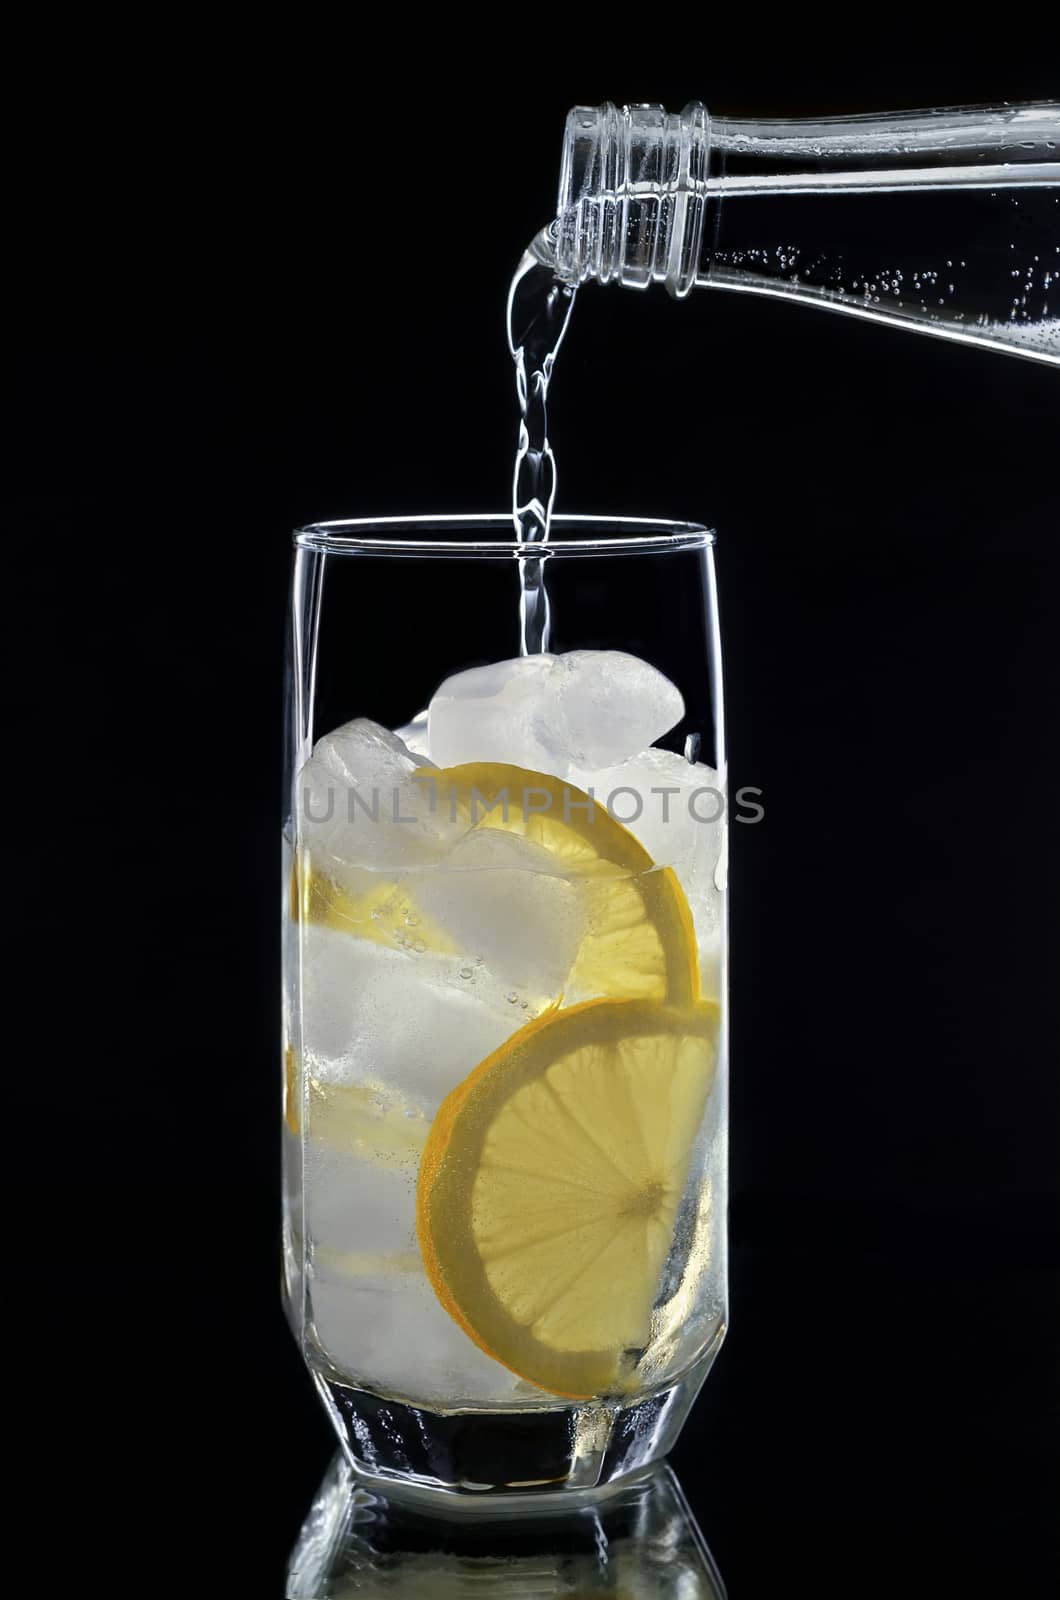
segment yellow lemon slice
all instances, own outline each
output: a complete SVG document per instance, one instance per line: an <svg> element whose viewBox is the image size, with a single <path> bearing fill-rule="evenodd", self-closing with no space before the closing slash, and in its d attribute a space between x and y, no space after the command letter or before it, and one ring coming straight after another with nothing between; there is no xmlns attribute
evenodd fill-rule
<svg viewBox="0 0 1060 1600"><path fill-rule="evenodd" d="M602 802L561 778L502 763L473 763L418 775L418 782L434 784L434 803L452 819L465 821L470 827L499 829L521 836L548 852L558 871L578 882L585 901L588 925L569 978L568 993L580 997L665 999L683 1005L699 997L700 984L694 923L683 889L671 868L660 868L631 832L611 816Z"/></svg>
<svg viewBox="0 0 1060 1600"><path fill-rule="evenodd" d="M285 1044L283 1060L284 1068L284 1088L283 1101L284 1121L291 1134L297 1136L300 1131L300 1108L301 1086L298 1058L292 1044Z"/></svg>
<svg viewBox="0 0 1060 1600"><path fill-rule="evenodd" d="M367 1163L397 1171L415 1172L425 1145L429 1124L423 1113L395 1089L376 1084L330 1084L311 1077L309 1085L309 1137L316 1143L358 1158Z"/></svg>
<svg viewBox="0 0 1060 1600"><path fill-rule="evenodd" d="M593 1001L550 1012L527 1025L479 1065L442 1103L427 1138L417 1185L417 1229L426 1271L442 1305L481 1348L523 1379L557 1395L582 1399L614 1390L630 1357L648 1343L651 1317L714 1072L719 1009L713 1001L677 1008L648 1001Z"/></svg>
<svg viewBox="0 0 1060 1600"><path fill-rule="evenodd" d="M585 912L585 932L564 989L570 998L645 998L687 1004L699 997L700 983L694 923L684 892L671 868L657 868L648 852L627 829L582 790L549 775L497 762L442 769L423 769L416 780L429 788L432 806L471 832L487 828L521 836L546 852L557 873L576 883ZM341 888L305 859L293 866L290 892L292 916L385 944L442 954L456 954L459 948L449 933L415 904L415 874L396 882L366 871L361 893Z"/></svg>
<svg viewBox="0 0 1060 1600"><path fill-rule="evenodd" d="M458 953L458 946L436 925L425 917L412 898L410 880L396 881L365 869L360 875L362 886L355 893L338 885L310 861L305 851L302 860L292 862L289 890L290 912L293 920L319 924L377 943L445 954Z"/></svg>

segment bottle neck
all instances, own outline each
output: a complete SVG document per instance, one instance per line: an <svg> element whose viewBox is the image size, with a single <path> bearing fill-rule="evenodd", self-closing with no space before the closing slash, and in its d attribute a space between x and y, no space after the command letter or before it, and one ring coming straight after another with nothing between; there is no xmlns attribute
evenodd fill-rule
<svg viewBox="0 0 1060 1600"><path fill-rule="evenodd" d="M1011 189L1060 183L1060 104L946 110L802 121L743 121L712 118L698 101L674 116L658 105L576 107L567 118L553 243L558 273L570 282L617 282L638 288L660 281L680 298L709 270L707 211L726 197L956 189Z"/></svg>
<svg viewBox="0 0 1060 1600"><path fill-rule="evenodd" d="M681 296L694 285L702 242L710 149L710 119L705 107L696 101L675 116L658 105L579 107L569 113L566 125L555 230L555 248L559 274L569 281L617 282L643 288L655 281L666 282Z"/></svg>

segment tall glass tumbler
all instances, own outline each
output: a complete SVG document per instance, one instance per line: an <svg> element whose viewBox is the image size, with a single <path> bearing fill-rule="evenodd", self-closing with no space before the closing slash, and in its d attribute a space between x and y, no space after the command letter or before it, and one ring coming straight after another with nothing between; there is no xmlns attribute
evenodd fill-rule
<svg viewBox="0 0 1060 1600"><path fill-rule="evenodd" d="M285 1297L292 1328L351 1465L364 1476L462 1501L598 1489L662 1457L673 1443L724 1336L726 1321L726 780L713 534L693 524L557 516L548 545L516 543L506 515L315 524L296 533L289 647L287 801L283 833ZM552 617L548 654L518 655L521 589L545 581Z"/></svg>

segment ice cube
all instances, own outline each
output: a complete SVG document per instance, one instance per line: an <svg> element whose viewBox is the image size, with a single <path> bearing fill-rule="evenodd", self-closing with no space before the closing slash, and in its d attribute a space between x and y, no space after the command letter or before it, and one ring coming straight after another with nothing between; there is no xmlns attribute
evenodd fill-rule
<svg viewBox="0 0 1060 1600"><path fill-rule="evenodd" d="M305 1150L305 1212L309 1248L312 1315L317 1337L332 1362L350 1375L369 1384L442 1397L473 1396L510 1390L513 1380L481 1353L442 1309L424 1273L417 1237L415 1196L418 1156L414 1146L426 1137L427 1119L415 1118L409 1156L403 1159L387 1152L378 1160L364 1154L365 1141L344 1138L342 1097L351 1091L344 1086L312 1094ZM401 1111L386 1090L379 1095L380 1121L390 1123ZM352 1125L364 1125L359 1112Z"/></svg>
<svg viewBox="0 0 1060 1600"><path fill-rule="evenodd" d="M436 859L459 832L434 808L431 785L414 781L416 773L432 766L424 757L412 753L400 738L373 721L361 718L348 723L319 740L296 782L301 844L307 848L314 863L342 882L341 866L386 869ZM338 864L340 871L329 871L329 864Z"/></svg>
<svg viewBox="0 0 1060 1600"><path fill-rule="evenodd" d="M408 881L417 903L436 926L465 951L474 971L482 969L510 994L536 1005L561 993L585 931L583 900L574 884L557 872L557 858L541 845L501 829L479 826L454 847L438 869L419 873Z"/></svg>
<svg viewBox="0 0 1060 1600"><path fill-rule="evenodd" d="M413 755L425 758L429 758L428 735L428 713L426 709L417 713L410 722L394 730L395 737L399 738Z"/></svg>
<svg viewBox="0 0 1060 1600"><path fill-rule="evenodd" d="M538 736L537 720L547 705L554 656L542 654L471 668L447 678L432 697L428 710L429 749L437 753L431 758L444 767L473 762L504 762L542 771L547 749Z"/></svg>
<svg viewBox="0 0 1060 1600"><path fill-rule="evenodd" d="M302 1041L309 1076L328 1084L382 1083L431 1118L446 1094L519 1025L498 983L470 959L408 948L395 949L322 926L308 925L302 929Z"/></svg>
<svg viewBox="0 0 1060 1600"><path fill-rule="evenodd" d="M595 800L606 807L645 847L659 866L672 866L687 896L696 929L704 994L717 994L727 832L724 780L714 769L665 750L650 749L621 764L573 773L572 779L580 788L592 788Z"/></svg>
<svg viewBox="0 0 1060 1600"><path fill-rule="evenodd" d="M526 1390L521 1381L477 1347L442 1307L422 1271L408 1270L399 1262L390 1270L347 1276L324 1272L314 1277L311 1289L312 1314L317 1337L334 1366L354 1380L369 1387L433 1406L509 1400Z"/></svg>
<svg viewBox="0 0 1060 1600"><path fill-rule="evenodd" d="M563 752L576 767L596 767L620 762L649 747L684 717L684 700L676 686L652 665L624 652L579 650L557 657L555 672Z"/></svg>
<svg viewBox="0 0 1060 1600"><path fill-rule="evenodd" d="M336 1149L308 1137L304 1143L304 1198L307 1233L321 1261L372 1256L380 1253L417 1254L415 1208L416 1172L373 1162L353 1152Z"/></svg>
<svg viewBox="0 0 1060 1600"><path fill-rule="evenodd" d="M594 767L621 762L653 743L682 718L685 704L676 686L648 663L623 652L580 650L560 655L540 654L469 669L445 680L431 700L428 715L430 758L443 767L472 762L505 762L567 778L573 767Z"/></svg>

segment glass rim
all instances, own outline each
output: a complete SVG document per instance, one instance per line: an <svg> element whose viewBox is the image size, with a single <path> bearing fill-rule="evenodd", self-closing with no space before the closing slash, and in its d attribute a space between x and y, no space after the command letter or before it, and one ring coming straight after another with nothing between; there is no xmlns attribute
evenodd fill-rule
<svg viewBox="0 0 1060 1600"><path fill-rule="evenodd" d="M507 512L413 515L329 520L308 524L293 531L295 548L334 553L411 557L492 557L531 560L610 555L645 555L708 548L715 543L715 532L703 524L660 518L565 513L552 516L552 533L547 544L518 542L512 530L512 513ZM563 538L564 530L602 530L598 537ZM493 530L509 530L506 538L476 537L479 529L484 533ZM445 531L458 528L469 531L470 537L445 538ZM609 537L604 529L619 530Z"/></svg>

